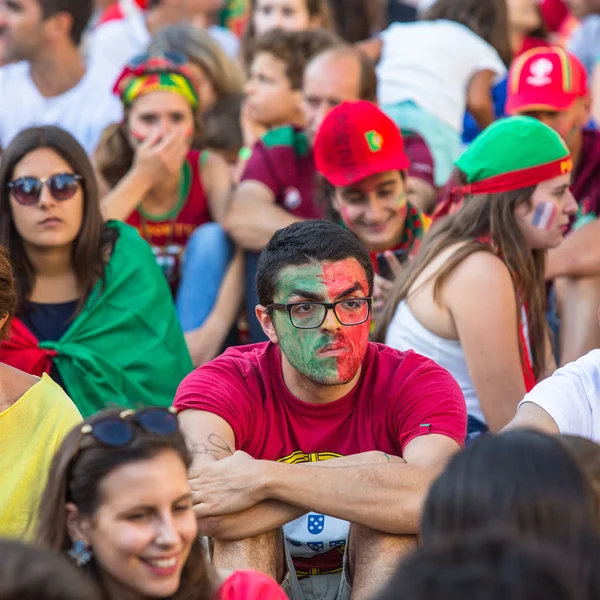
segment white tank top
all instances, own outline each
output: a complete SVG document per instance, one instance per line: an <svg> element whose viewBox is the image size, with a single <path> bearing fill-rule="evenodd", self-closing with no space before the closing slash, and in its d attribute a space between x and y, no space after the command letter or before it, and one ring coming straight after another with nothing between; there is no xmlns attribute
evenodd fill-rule
<svg viewBox="0 0 600 600"><path fill-rule="evenodd" d="M462 347L459 341L445 339L433 333L427 329L415 318L406 301L402 301L398 306L387 332L385 343L393 348L403 351L412 350L432 360L450 372L459 385L465 398L468 415L472 416L484 423L486 422L471 379Z"/></svg>

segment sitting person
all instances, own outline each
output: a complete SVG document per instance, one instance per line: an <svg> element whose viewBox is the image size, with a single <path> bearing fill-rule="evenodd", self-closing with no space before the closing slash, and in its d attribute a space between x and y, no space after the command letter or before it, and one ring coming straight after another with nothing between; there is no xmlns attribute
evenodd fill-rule
<svg viewBox="0 0 600 600"><path fill-rule="evenodd" d="M281 581L285 562L288 573L284 586L293 599L347 597L353 580L355 596L364 598L391 575L400 556L415 544L422 502L431 481L462 443L467 429L464 399L452 377L435 363L412 352L404 353L368 342L373 284L373 266L368 253L354 235L332 222L318 220L299 222L277 232L260 256L257 277L259 303L255 312L270 342L231 349L185 378L173 402L195 459L190 475L201 532L215 538L214 561L221 568L259 568Z"/></svg>
<svg viewBox="0 0 600 600"><path fill-rule="evenodd" d="M438 214L450 213L434 225L404 277L399 280L381 322L377 339L401 350L412 349L434 360L451 372L460 385L467 403L470 438L488 430L496 432L510 421L525 393L555 369L547 329L545 313L544 264L545 250L560 245L566 226L578 208L569 188L572 164L569 152L557 133L537 120L526 117L515 117L498 121L483 131L457 162L459 182Z"/></svg>
<svg viewBox="0 0 600 600"><path fill-rule="evenodd" d="M217 355L234 324L242 298L242 258L239 252L234 260L234 249L218 223L222 220L230 200L231 188L227 164L217 155L191 149L193 138L202 134L197 111L199 100L196 83L184 56L170 54L138 57L124 71L114 87L125 109L125 121L106 130L96 154L97 170L111 189L101 201L105 217L124 221L137 228L140 234L151 246L176 298L177 310L194 363L201 364Z"/></svg>
<svg viewBox="0 0 600 600"><path fill-rule="evenodd" d="M70 431L53 460L41 503L36 541L38 545L70 559L100 587L106 600L140 599L257 600L261 598L286 600L275 582L262 573L244 572L234 573L223 581L207 559L203 543L197 536L197 525L187 473L191 457L178 427L176 414L166 409L149 408L138 411L105 410Z"/></svg>
<svg viewBox="0 0 600 600"><path fill-rule="evenodd" d="M0 600L100 600L101 596L95 586L64 559L49 551L42 550L16 541L0 539Z"/></svg>
<svg viewBox="0 0 600 600"><path fill-rule="evenodd" d="M172 400L178 382L191 370L192 366L168 289L149 247L133 228L118 222L103 223L93 167L83 148L65 130L49 127L27 129L17 136L5 151L0 168L0 244L9 249L19 292L17 316L13 321L11 335L0 346L0 361L36 376L48 373L63 387L84 417L110 405L128 405L130 396L151 405L168 405Z"/></svg>
<svg viewBox="0 0 600 600"><path fill-rule="evenodd" d="M394 123L374 104L364 101L345 103L333 109L322 123L314 144L316 170L325 178L326 192L331 218L343 225L356 236L369 252L375 269L374 306L376 312L380 312L391 289L391 282L402 270L401 262L416 252L431 221L407 200L407 172L411 162L405 153L402 135Z"/></svg>
<svg viewBox="0 0 600 600"><path fill-rule="evenodd" d="M575 56L557 47L532 50L515 61L509 72L509 90L507 110L510 114L520 114L534 117L556 130L563 138L570 150L573 161L573 172L571 191L579 205L578 213L571 223L564 243L549 251L545 278L554 283L550 298L551 312L548 319L553 326L561 365L574 361L600 345L600 332L596 324L596 310L600 302L600 253L597 242L600 227L600 131L588 127L590 115L590 96L584 67Z"/></svg>
<svg viewBox="0 0 600 600"><path fill-rule="evenodd" d="M40 488L44 485L52 458L63 438L72 427L82 419L72 402L60 387L45 373L40 379L0 362L0 437L2 444L0 455L0 470L2 477L0 488L0 537L30 537L33 533L30 529L39 500ZM0 339L5 339L9 335L10 325L18 304L18 298L10 262L6 250L0 246ZM0 570L0 581L4 575Z"/></svg>

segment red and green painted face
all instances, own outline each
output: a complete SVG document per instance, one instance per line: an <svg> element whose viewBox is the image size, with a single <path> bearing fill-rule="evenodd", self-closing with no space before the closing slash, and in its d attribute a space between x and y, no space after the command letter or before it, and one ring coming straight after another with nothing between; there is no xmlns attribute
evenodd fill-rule
<svg viewBox="0 0 600 600"><path fill-rule="evenodd" d="M281 350L293 368L311 381L323 385L338 385L350 382L358 373L367 349L370 324L370 319L360 325L346 326L340 324L333 311L329 311L323 324L317 329L298 329L292 324L288 311L274 311L273 320ZM290 266L283 269L280 274L274 302L286 304L305 301L332 302L354 298L364 298L368 296L368 283L364 270L356 259L350 258L338 262L311 263L300 266Z"/></svg>

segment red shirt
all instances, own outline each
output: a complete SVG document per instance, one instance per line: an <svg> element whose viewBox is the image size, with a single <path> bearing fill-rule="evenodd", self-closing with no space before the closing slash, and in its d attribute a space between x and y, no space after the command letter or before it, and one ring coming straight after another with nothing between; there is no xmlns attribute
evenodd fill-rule
<svg viewBox="0 0 600 600"><path fill-rule="evenodd" d="M448 372L432 361L413 352L401 352L383 345L370 343L362 365L362 373L354 389L343 398L325 405L308 404L290 393L283 380L280 348L270 342L229 349L219 357L189 374L179 387L174 404L178 410L193 409L210 412L224 419L234 431L237 450L243 450L255 458L291 463L312 462L376 450L401 457L408 442L420 435L437 434L448 436L462 446L466 433L466 411L464 397L457 383ZM328 516L311 513L285 526L285 531L299 576L340 571L348 528L345 522Z"/></svg>
<svg viewBox="0 0 600 600"><path fill-rule="evenodd" d="M189 239L196 228L203 224L211 221L207 199L201 181L201 153L191 149L183 166L180 188L180 200L178 204L170 213L158 216L145 214L141 206L129 216L126 222L137 228L140 234L151 245L158 262L173 291L176 291L180 277L181 260Z"/></svg>
<svg viewBox="0 0 600 600"><path fill-rule="evenodd" d="M600 215L600 131L586 128L583 132L583 144L580 159L573 176L573 182L571 186L571 190L579 205L579 210L573 227L579 227L593 220Z"/></svg>
<svg viewBox="0 0 600 600"><path fill-rule="evenodd" d="M317 179L312 150L305 133L290 126L286 126L268 132L265 136L255 144L240 181L253 180L261 182L273 192L276 203L295 216L302 219L317 219L323 217L323 207L317 206L316 197Z"/></svg>

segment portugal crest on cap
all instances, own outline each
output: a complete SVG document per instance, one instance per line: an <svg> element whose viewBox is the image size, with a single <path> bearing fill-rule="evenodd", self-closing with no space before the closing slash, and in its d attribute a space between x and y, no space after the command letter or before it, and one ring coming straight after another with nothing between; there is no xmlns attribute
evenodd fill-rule
<svg viewBox="0 0 600 600"><path fill-rule="evenodd" d="M384 141L382 136L375 130L372 130L365 133L365 138L367 142L369 148L371 152L377 152L381 150Z"/></svg>

